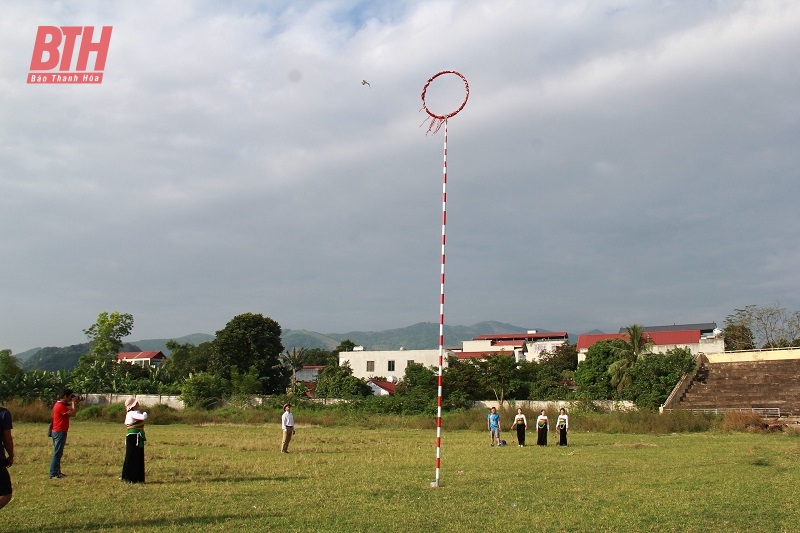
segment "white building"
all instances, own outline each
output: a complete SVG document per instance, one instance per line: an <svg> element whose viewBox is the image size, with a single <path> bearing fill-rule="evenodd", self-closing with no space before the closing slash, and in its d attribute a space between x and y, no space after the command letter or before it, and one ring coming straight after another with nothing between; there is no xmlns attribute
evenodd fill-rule
<svg viewBox="0 0 800 533"><path fill-rule="evenodd" d="M538 361L542 352L546 351L551 353L556 347L568 343L568 334L564 332L539 332L531 330L524 333L513 333L481 335L462 343L462 349L452 348L446 349L443 355L444 363L449 355L454 355L460 359L481 358L488 354L496 354L502 352L514 356L517 361ZM407 366L411 363L419 363L426 367L438 367L439 349L421 350L406 350L368 351L357 345L353 352L339 352L339 364L341 365L348 361L355 377L369 379L376 377L383 377L396 382L403 378Z"/></svg>
<svg viewBox="0 0 800 533"><path fill-rule="evenodd" d="M514 356L517 361L527 361L538 362L543 352L552 353L557 347L568 343L568 332L539 332L535 330L530 330L525 333L512 333L481 335L469 341L463 341L461 351L454 350L455 355L460 359L477 358L482 358L484 355L498 353L502 351Z"/></svg>
<svg viewBox="0 0 800 533"><path fill-rule="evenodd" d="M343 365L345 361L349 362L355 377L369 379L376 377L384 377L398 382L404 376L406 367L412 363L419 363L426 367L433 366L438 367L439 348L428 350L409 350L375 351L357 350L339 353L339 365ZM450 351L444 354L445 359Z"/></svg>

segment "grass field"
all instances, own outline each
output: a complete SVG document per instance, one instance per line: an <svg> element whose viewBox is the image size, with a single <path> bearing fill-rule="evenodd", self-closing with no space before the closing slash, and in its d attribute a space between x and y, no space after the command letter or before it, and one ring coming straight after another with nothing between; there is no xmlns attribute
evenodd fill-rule
<svg viewBox="0 0 800 533"><path fill-rule="evenodd" d="M11 470L15 498L0 514L0 531L21 533L75 531L143 532L156 531L391 531L424 532L453 531L800 531L800 507L795 496L800 473L800 439L795 434L726 433L718 432L641 435L570 432L570 447L491 447L485 431L443 431L441 483L437 490L429 487L435 473L435 431L414 429L362 429L351 427L300 427L287 456L279 453L280 428L277 424L245 425L150 425L147 429L147 484L130 486L119 481L125 445L120 423L74 421L63 461L64 479L50 480L47 473L52 444L45 434L47 424L15 423L17 459Z"/></svg>

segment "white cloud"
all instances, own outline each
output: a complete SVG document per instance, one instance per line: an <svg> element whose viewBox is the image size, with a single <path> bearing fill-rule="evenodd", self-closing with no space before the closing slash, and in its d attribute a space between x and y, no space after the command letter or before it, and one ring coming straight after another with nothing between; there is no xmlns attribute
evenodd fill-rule
<svg viewBox="0 0 800 533"><path fill-rule="evenodd" d="M216 331L239 312L262 312L288 327L331 332L395 327L438 319L442 135L426 135L420 98L423 82L440 70L460 70L470 81L470 103L449 125L447 322L461 325L491 318L524 326L563 330L615 329L633 322L721 321L733 308L779 300L792 309L800 305L791 295L796 263L786 251L799 230L791 214L797 189L800 75L791 67L800 39L800 8L793 2L670 3L550 1L229 3L209 2L6 2L0 22L0 242L5 270L0 287L0 345L16 350L77 342L101 310L133 312L136 339ZM34 86L24 83L37 26L55 24L114 25L104 82L99 86ZM442 77L428 95L442 108L464 96L459 80Z"/></svg>

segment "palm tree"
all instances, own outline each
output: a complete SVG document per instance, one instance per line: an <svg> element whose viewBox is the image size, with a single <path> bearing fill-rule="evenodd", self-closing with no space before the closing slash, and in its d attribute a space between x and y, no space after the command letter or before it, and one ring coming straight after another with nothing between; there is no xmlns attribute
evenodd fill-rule
<svg viewBox="0 0 800 533"><path fill-rule="evenodd" d="M284 354L281 354L281 361L284 366L290 368L292 373L291 386L291 390L295 392L297 383L296 378L296 371L302 368L303 358L307 350L305 347L301 347L298 351L297 347L293 347L291 353L287 349Z"/></svg>
<svg viewBox="0 0 800 533"><path fill-rule="evenodd" d="M608 373L611 377L611 385L615 387L620 391L629 385L631 381L630 377L626 372L640 357L649 353L652 347L652 342L644 335L644 327L638 324L634 324L626 327L623 336L628 338L622 340L622 345L613 349L615 355L618 359L608 367Z"/></svg>

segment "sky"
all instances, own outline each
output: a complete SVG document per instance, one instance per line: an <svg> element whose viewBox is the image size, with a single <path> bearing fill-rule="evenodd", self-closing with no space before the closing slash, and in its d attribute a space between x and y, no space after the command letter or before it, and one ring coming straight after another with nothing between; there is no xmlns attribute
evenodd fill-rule
<svg viewBox="0 0 800 533"><path fill-rule="evenodd" d="M447 124L445 324L468 326L487 319L557 332L616 331L622 326L717 322L743 306L780 304L792 311L800 308L800 219L796 202L800 194L800 3L793 1L480 0L470 1L213 1L61 2L14 0L0 4L0 346L18 353L38 346L64 346L87 341L84 332L104 310L133 314L135 323L130 340L214 333L239 313L262 313L285 328L334 333L383 330L439 320L444 129L429 132L420 92L439 71L458 71L469 81L468 103ZM96 26L113 26L102 84L28 84L38 26ZM465 84L455 74L441 74L428 85L425 104L437 115L457 110L466 96Z"/></svg>

